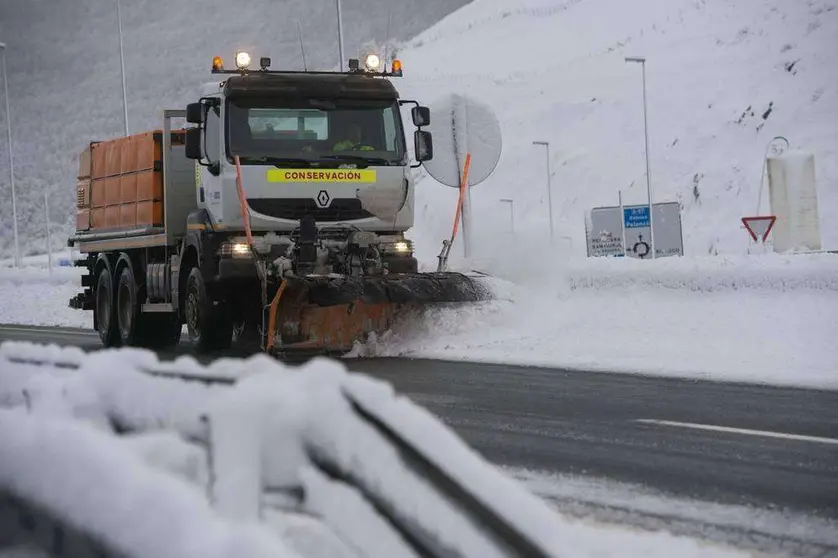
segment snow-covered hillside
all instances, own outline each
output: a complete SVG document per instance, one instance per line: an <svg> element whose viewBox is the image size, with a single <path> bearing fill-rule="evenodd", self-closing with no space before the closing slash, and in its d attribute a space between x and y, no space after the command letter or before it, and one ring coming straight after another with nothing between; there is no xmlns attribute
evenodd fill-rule
<svg viewBox="0 0 838 558"><path fill-rule="evenodd" d="M25 253L43 252L45 246L43 192L49 191L54 247L63 247L75 221L75 180L78 153L90 142L123 134L123 112L115 0L3 0L0 4L0 41L6 43L21 248ZM236 49L248 49L256 56L272 56L273 68L303 69L297 22L302 33L308 69L338 68L336 4L333 0L250 0L235 2L216 0L122 0L121 5L124 44L129 130L133 133L161 126L163 108L185 108L207 78L213 56L220 55L230 62ZM424 30L467 0L343 0L342 7L345 57L356 56L368 41L383 43L388 37L403 39ZM0 256L12 254L12 210L8 171L5 110L0 110Z"/></svg>
<svg viewBox="0 0 838 558"><path fill-rule="evenodd" d="M536 140L550 141L554 208L558 237L571 237L573 254L585 254L584 215L592 207L617 204L620 189L626 204L646 203L646 190L641 66L624 62L625 56L646 56L651 173L654 200L681 202L686 255L745 252L749 242L739 218L756 213L763 158L769 141L777 134L788 138L792 148L814 152L823 246L838 248L838 51L838 2L834 0L653 0L476 0L403 46L399 53L405 68L402 90L406 96L431 103L447 92L466 94L491 106L498 116L504 137L503 155L494 175L473 190L476 234L475 253L481 258L515 254L509 266L521 266L521 259L560 259L569 242L564 238L552 253L547 252L548 222L544 147L531 145ZM433 264L442 238L450 234L457 192L428 178L419 183L417 239L424 259ZM510 227L509 210L498 198L515 198L516 238L499 244L497 232ZM768 211L766 187L761 211Z"/></svg>

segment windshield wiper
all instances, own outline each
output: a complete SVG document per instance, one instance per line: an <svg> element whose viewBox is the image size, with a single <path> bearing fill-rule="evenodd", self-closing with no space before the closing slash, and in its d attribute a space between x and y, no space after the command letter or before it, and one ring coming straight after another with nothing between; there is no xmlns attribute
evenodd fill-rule
<svg viewBox="0 0 838 558"><path fill-rule="evenodd" d="M381 164L389 166L393 163L386 159L378 157L368 157L352 155L323 155L320 159L341 160L362 163L366 163L365 167L371 164Z"/></svg>
<svg viewBox="0 0 838 558"><path fill-rule="evenodd" d="M312 164L316 162L314 159L298 158L265 157L255 157L247 156L242 158L243 160L248 162L267 163L276 165L285 164L296 164L308 166L312 166Z"/></svg>

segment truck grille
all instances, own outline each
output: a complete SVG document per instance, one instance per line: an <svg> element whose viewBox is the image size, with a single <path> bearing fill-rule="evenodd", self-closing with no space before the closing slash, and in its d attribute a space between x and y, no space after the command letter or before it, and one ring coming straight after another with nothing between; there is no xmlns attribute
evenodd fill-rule
<svg viewBox="0 0 838 558"><path fill-rule="evenodd" d="M317 222L333 222L358 220L373 217L371 213L363 209L361 202L357 199L334 199L328 208L319 208L314 199L288 198L255 198L247 200L249 206L258 213L276 218L295 220L300 220L307 214L311 215Z"/></svg>

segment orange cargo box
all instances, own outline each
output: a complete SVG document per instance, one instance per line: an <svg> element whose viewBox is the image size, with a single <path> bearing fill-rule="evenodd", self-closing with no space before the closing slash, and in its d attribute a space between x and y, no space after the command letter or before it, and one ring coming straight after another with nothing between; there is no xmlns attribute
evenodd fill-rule
<svg viewBox="0 0 838 558"><path fill-rule="evenodd" d="M119 178L120 184L120 198L122 204L133 203L137 202L137 174L129 174L127 175L123 175Z"/></svg>
<svg viewBox="0 0 838 558"><path fill-rule="evenodd" d="M91 184L91 196L90 194L91 206L94 208L101 208L106 206L106 182L103 178L98 180L94 180Z"/></svg>
<svg viewBox="0 0 838 558"><path fill-rule="evenodd" d="M105 171L103 176L108 177L119 175L120 173L121 152L126 145L130 137L128 138L120 138L112 140L106 143L104 150L105 154Z"/></svg>
<svg viewBox="0 0 838 558"><path fill-rule="evenodd" d="M156 170L161 171L163 158L162 147L162 130L154 130L123 137L92 143L90 149L90 158L92 165L90 176L94 179L99 179L143 171ZM185 130L180 129L171 131L171 144L176 145L183 145L185 141ZM80 156L80 168L82 164Z"/></svg>
<svg viewBox="0 0 838 558"><path fill-rule="evenodd" d="M137 226L161 226L163 223L163 204L159 201L143 201L136 204L136 222Z"/></svg>
<svg viewBox="0 0 838 558"><path fill-rule="evenodd" d="M113 206L109 206L105 208L105 223L104 228L118 228L120 220L120 206L117 205Z"/></svg>
<svg viewBox="0 0 838 558"><path fill-rule="evenodd" d="M90 210L90 224L91 222L90 228L95 229L105 229L105 210L104 206L99 208L94 208Z"/></svg>
<svg viewBox="0 0 838 558"><path fill-rule="evenodd" d="M120 177L117 177L104 179L105 201L105 206L117 205L121 203Z"/></svg>
<svg viewBox="0 0 838 558"><path fill-rule="evenodd" d="M90 223L91 213L89 209L84 209L82 210L78 210L77 213L76 230L88 230L90 227Z"/></svg>
<svg viewBox="0 0 838 558"><path fill-rule="evenodd" d="M136 201L158 201L163 200L163 173L159 171L149 171L136 174L137 182Z"/></svg>
<svg viewBox="0 0 838 558"><path fill-rule="evenodd" d="M128 204L124 204L120 206L120 227L125 228L136 227L137 207L136 203L130 203Z"/></svg>

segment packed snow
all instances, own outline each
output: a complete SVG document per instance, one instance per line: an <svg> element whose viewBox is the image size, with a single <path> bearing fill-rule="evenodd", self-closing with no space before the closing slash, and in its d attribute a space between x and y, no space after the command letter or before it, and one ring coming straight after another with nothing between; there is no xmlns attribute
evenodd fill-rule
<svg viewBox="0 0 838 558"><path fill-rule="evenodd" d="M516 283L493 279L498 300L457 309L429 309L418 319L410 316L383 336L356 347L351 356L399 356L510 363L604 371L838 389L838 353L833 342L838 334L838 255L678 258L641 261L613 259L541 267L544 273Z"/></svg>
<svg viewBox="0 0 838 558"><path fill-rule="evenodd" d="M52 514L105 542L107 546L125 555L169 557L202 556L232 557L237 556L292 557L299 556L263 527L238 525L220 520L212 511L204 497L191 486L159 471L147 467L129 452L125 451L116 439L83 422L39 413L28 414L21 408L0 410L0 439L5 455L0 464L0 486L25 499L41 504Z"/></svg>
<svg viewBox="0 0 838 558"><path fill-rule="evenodd" d="M8 450L0 464L0 486L41 504L55 516L74 523L120 549L148 556L234 555L245 556L413 556L390 522L383 521L370 498L431 538L469 555L501 555L486 534L395 450L393 445L351 408L345 393L382 421L537 544L558 556L597 556L630 550L633 555L666 556L739 556L739 552L698 539L578 520L560 514L501 470L488 465L436 419L380 381L350 373L338 362L320 359L296 368L259 356L235 362L243 377L236 385L194 389L190 382L152 377L158 392L183 393L183 397L162 397L149 408L150 395L137 390L144 370L162 366L150 352L140 358L137 351L110 351L80 358L76 350L6 343L0 352L0 445ZM134 420L129 434L117 435L105 418L138 416L145 413L147 420ZM30 363L39 348L54 365ZM192 427L203 415L210 419L199 434ZM269 494L233 489L250 485L266 489ZM49 405L35 394L53 394Z"/></svg>

